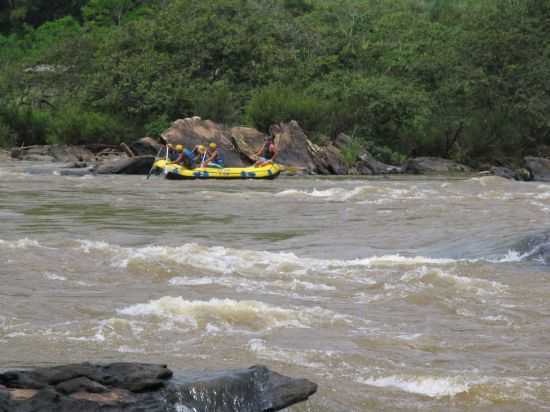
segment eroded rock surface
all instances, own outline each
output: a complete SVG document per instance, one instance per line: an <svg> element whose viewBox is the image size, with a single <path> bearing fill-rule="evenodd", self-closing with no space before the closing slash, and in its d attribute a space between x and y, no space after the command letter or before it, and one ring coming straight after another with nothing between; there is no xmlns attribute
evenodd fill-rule
<svg viewBox="0 0 550 412"><path fill-rule="evenodd" d="M192 410L198 412L264 412L281 410L293 404L304 401L317 390L317 385L305 379L293 379L274 372L263 366L217 372L196 372L181 373L176 376L164 365L133 363L117 363L102 365L84 363L28 370L8 371L0 374L0 412L63 411L73 411L86 412L90 411L131 412L179 411Z"/></svg>

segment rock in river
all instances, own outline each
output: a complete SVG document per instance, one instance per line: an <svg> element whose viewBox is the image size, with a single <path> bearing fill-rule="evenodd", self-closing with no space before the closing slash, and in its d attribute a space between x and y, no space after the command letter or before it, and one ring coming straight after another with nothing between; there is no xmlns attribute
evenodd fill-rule
<svg viewBox="0 0 550 412"><path fill-rule="evenodd" d="M132 174L143 175L148 173L152 166L155 160L154 156L147 155L145 156L138 156L130 158L123 158L112 161L105 162L98 165L93 171L95 174Z"/></svg>
<svg viewBox="0 0 550 412"><path fill-rule="evenodd" d="M450 173L467 173L473 171L468 166L446 159L434 157L417 157L409 160L405 167L405 172L415 174L437 174L441 173L445 174Z"/></svg>
<svg viewBox="0 0 550 412"><path fill-rule="evenodd" d="M274 372L263 366L217 372L191 372L175 375L164 365L129 363L97 364L84 363L61 366L11 371L0 373L0 412L63 411L155 412L166 411L229 412L264 412L281 410L293 404L303 401L316 392L317 385L305 379L293 379Z"/></svg>
<svg viewBox="0 0 550 412"><path fill-rule="evenodd" d="M540 181L550 181L550 159L535 157L525 157L525 161L526 167L531 173L533 180Z"/></svg>

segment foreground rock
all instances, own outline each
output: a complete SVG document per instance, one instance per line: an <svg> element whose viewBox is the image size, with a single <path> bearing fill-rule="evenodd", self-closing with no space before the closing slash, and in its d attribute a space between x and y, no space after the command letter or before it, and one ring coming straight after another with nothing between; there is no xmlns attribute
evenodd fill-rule
<svg viewBox="0 0 550 412"><path fill-rule="evenodd" d="M20 371L10 371L0 374L0 412L59 411L73 411L86 412L90 411L129 412L183 411L190 410L200 412L261 412L276 411L305 400L317 391L317 385L307 380L289 378L271 371L262 366L219 372L194 372L173 377L173 373L164 365L129 363L117 363L102 365L85 363Z"/></svg>
<svg viewBox="0 0 550 412"><path fill-rule="evenodd" d="M467 166L448 159L433 157L417 157L409 160L405 166L405 172L413 174L444 174L467 173L473 172L471 168Z"/></svg>
<svg viewBox="0 0 550 412"><path fill-rule="evenodd" d="M530 171L533 180L538 181L550 182L550 159L537 157L525 157L525 164L526 168Z"/></svg>

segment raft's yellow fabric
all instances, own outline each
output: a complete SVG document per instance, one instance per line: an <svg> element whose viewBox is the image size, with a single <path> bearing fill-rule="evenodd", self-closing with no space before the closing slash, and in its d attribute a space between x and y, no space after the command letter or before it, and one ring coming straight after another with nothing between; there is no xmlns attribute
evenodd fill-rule
<svg viewBox="0 0 550 412"><path fill-rule="evenodd" d="M270 163L261 167L253 167L255 166L240 168L235 167L221 168L215 168L211 167L188 169L180 165L171 163L164 160L157 160L154 164L154 168L157 172L164 173L167 178L183 179L210 178L224 179L237 178L268 179L277 177L281 171L280 165Z"/></svg>

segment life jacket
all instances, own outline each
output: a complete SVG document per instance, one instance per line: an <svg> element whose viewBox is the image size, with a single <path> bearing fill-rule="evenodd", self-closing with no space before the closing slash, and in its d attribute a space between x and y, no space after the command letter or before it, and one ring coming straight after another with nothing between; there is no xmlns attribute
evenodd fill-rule
<svg viewBox="0 0 550 412"><path fill-rule="evenodd" d="M194 156L192 151L186 148L184 148L183 153L185 158L190 159L188 160L193 160Z"/></svg>
<svg viewBox="0 0 550 412"><path fill-rule="evenodd" d="M274 143L264 144L264 149L262 157L267 160L271 159L273 157L274 153Z"/></svg>
<svg viewBox="0 0 550 412"><path fill-rule="evenodd" d="M220 149L216 149L216 154L215 158L210 162L215 163L216 163L223 167L224 163L224 156Z"/></svg>

